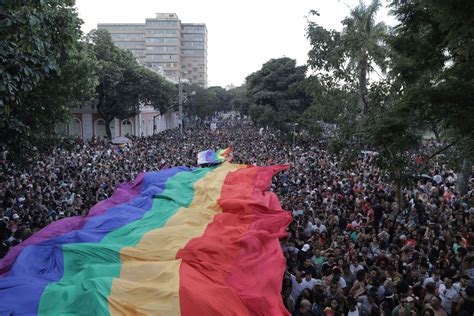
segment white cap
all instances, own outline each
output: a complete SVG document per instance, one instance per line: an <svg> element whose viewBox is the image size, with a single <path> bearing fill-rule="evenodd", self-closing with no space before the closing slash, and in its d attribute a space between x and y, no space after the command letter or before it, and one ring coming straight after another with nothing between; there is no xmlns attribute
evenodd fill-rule
<svg viewBox="0 0 474 316"><path fill-rule="evenodd" d="M310 245L308 244L304 244L304 245L301 250L304 252L306 252L310 249Z"/></svg>
<svg viewBox="0 0 474 316"><path fill-rule="evenodd" d="M19 215L15 213L16 214L13 214L12 218L15 219L19 219Z"/></svg>

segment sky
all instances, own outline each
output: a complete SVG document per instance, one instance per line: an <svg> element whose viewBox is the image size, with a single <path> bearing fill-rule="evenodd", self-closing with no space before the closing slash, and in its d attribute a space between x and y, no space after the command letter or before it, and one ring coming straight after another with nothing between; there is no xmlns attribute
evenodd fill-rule
<svg viewBox="0 0 474 316"><path fill-rule="evenodd" d="M85 33L97 27L97 23L144 23L146 18L153 18L156 13L176 13L183 23L206 23L208 31L208 86L238 86L244 83L246 76L260 69L264 63L273 58L288 57L296 60L298 65L306 64L310 45L306 37L307 19L311 9L319 12L320 16L316 18L317 23L328 29L342 30L341 20L349 14L350 8L358 4L360 0L169 0L165 1L149 0L76 0L76 5L80 17L84 22L82 29ZM376 18L390 25L395 25L394 17L388 16L388 10L382 8Z"/></svg>

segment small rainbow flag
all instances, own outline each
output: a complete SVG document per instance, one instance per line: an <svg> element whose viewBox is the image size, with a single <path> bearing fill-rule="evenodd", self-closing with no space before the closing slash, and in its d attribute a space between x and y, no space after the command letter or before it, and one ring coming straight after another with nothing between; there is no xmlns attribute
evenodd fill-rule
<svg viewBox="0 0 474 316"><path fill-rule="evenodd" d="M215 152L212 150L207 150L199 152L197 156L198 165L206 164L211 163L211 164L216 163L221 163L225 161L232 150L232 149L233 148L229 147L228 148L219 150Z"/></svg>
<svg viewBox="0 0 474 316"><path fill-rule="evenodd" d="M192 169L181 167L140 174L134 182L119 186L111 198L98 203L86 217L71 217L53 223L11 250L0 263L0 315L63 315L67 314L102 315L289 315L284 306L280 294L285 264L279 241L291 219L290 213L283 211L275 194L268 191L273 175L288 166L257 167L233 164L227 162L213 167Z"/></svg>

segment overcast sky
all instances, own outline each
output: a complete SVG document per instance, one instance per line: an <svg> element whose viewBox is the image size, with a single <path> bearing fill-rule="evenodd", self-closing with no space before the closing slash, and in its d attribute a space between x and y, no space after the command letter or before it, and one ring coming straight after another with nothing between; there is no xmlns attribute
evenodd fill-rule
<svg viewBox="0 0 474 316"><path fill-rule="evenodd" d="M147 0L75 0L79 14L84 23L82 28L85 33L97 27L97 23L144 23L146 18L153 18L155 13L176 13L183 23L206 23L208 31L208 86L226 86L230 84L237 86L243 83L247 75L260 69L263 63L270 59L284 56L296 59L299 65L305 64L310 46L306 37L307 17L311 9L317 10L320 14L317 22L327 28L342 29L340 21L349 14L349 8L357 4L360 0L220 0L169 0L165 1ZM378 18L393 26L393 18L388 16L385 8L379 12Z"/></svg>

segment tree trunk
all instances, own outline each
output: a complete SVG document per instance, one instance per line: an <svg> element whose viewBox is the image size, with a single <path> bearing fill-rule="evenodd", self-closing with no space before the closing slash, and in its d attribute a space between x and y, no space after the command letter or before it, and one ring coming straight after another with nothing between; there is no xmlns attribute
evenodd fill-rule
<svg viewBox="0 0 474 316"><path fill-rule="evenodd" d="M434 133L436 141L439 142L441 142L440 131L438 127L437 126L433 126L432 128L432 132Z"/></svg>
<svg viewBox="0 0 474 316"><path fill-rule="evenodd" d="M366 55L359 63L359 67L358 81L359 89L358 104L359 110L361 115L364 116L366 115L368 109L367 104L367 81L368 65L368 61Z"/></svg>
<svg viewBox="0 0 474 316"><path fill-rule="evenodd" d="M112 139L112 135L110 126L111 120L108 119L104 121L106 121L105 130L106 128L106 133L109 143Z"/></svg>
<svg viewBox="0 0 474 316"><path fill-rule="evenodd" d="M404 208L404 202L402 188L402 179L400 176L396 181L396 189L395 187L396 192L397 208L396 213L393 219L392 228L391 226L389 231L390 235L390 242L393 242L392 241L395 236L394 237L395 229L397 224L397 220L399 216L402 212Z"/></svg>
<svg viewBox="0 0 474 316"><path fill-rule="evenodd" d="M463 158L463 161L462 166L457 179L456 188L459 193L463 195L467 193L469 188L469 184L468 186L470 176L472 171L472 158L467 156Z"/></svg>

